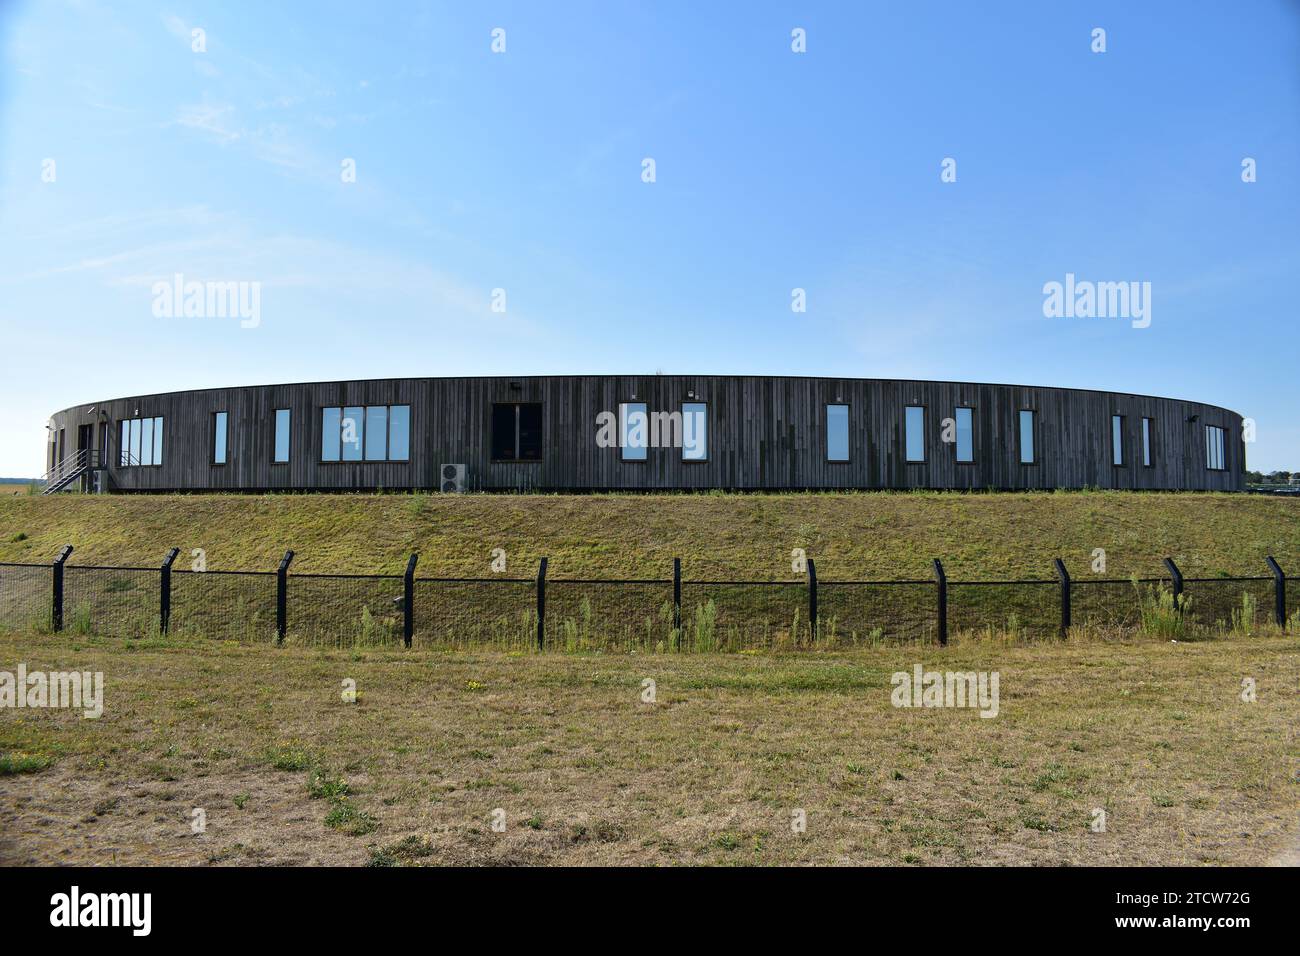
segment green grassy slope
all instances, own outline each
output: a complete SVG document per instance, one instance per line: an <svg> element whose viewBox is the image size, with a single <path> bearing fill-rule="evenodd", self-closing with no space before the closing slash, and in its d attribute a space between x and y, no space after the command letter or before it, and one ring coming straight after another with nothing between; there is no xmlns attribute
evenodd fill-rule
<svg viewBox="0 0 1300 956"><path fill-rule="evenodd" d="M671 569L671 557L682 556L687 576L733 574L766 578L791 578L790 550L803 547L817 562L822 578L929 577L931 557L942 557L952 578L1051 577L1051 558L1061 555L1076 574L1087 574L1094 548L1107 550L1107 576L1162 575L1161 557L1174 556L1188 576L1267 573L1263 559L1270 552L1293 574L1300 575L1300 500L1241 495L1092 492L1044 494L872 493L765 495L485 495L73 496L0 498L0 561L48 561L65 542L76 545L74 563L157 564L170 546L206 551L209 569L273 569L284 549L294 548L298 572L400 572L410 551L420 551L422 575L488 575L493 548L506 550L509 575L530 575L540 555L549 555L552 576L661 576Z"/></svg>

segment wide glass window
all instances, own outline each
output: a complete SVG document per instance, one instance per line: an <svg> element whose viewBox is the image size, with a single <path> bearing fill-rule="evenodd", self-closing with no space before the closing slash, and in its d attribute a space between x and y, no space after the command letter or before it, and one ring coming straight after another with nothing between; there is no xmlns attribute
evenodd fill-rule
<svg viewBox="0 0 1300 956"><path fill-rule="evenodd" d="M540 461L542 457L542 404L531 403L498 403L493 406L491 445L493 461Z"/></svg>
<svg viewBox="0 0 1300 956"><path fill-rule="evenodd" d="M1225 429L1215 426L1206 426L1206 456L1207 468L1211 470L1225 470Z"/></svg>
<svg viewBox="0 0 1300 956"><path fill-rule="evenodd" d="M646 461L648 455L649 425L646 403L622 403L620 407L619 421L620 425L620 442L623 461Z"/></svg>
<svg viewBox="0 0 1300 956"><path fill-rule="evenodd" d="M1141 426L1142 464L1146 467L1150 467L1152 463L1151 440L1151 433L1152 419L1145 417L1141 421Z"/></svg>
<svg viewBox="0 0 1300 956"><path fill-rule="evenodd" d="M1118 466L1124 465L1123 433L1123 427L1124 417L1120 415L1112 415L1112 453L1113 465Z"/></svg>
<svg viewBox="0 0 1300 956"><path fill-rule="evenodd" d="M955 411L955 417L956 461L963 463L973 462L973 409L966 407L958 407Z"/></svg>
<svg viewBox="0 0 1300 956"><path fill-rule="evenodd" d="M394 461L409 461L410 406L406 405L322 407L321 461L325 462Z"/></svg>
<svg viewBox="0 0 1300 956"><path fill-rule="evenodd" d="M1021 464L1032 464L1036 461L1035 456L1035 421L1036 413L1032 410L1019 410L1019 417L1019 459Z"/></svg>
<svg viewBox="0 0 1300 956"><path fill-rule="evenodd" d="M707 403L688 402L682 404L682 460L687 461L703 461L708 459L707 426Z"/></svg>
<svg viewBox="0 0 1300 956"><path fill-rule="evenodd" d="M322 409L322 461L340 461L340 449L341 407L327 407Z"/></svg>
<svg viewBox="0 0 1300 956"><path fill-rule="evenodd" d="M827 404L826 409L826 447L827 461L836 462L845 462L850 460L849 445L849 406L845 404Z"/></svg>
<svg viewBox="0 0 1300 956"><path fill-rule="evenodd" d="M119 467L128 467L158 465L163 463L162 453L163 443L162 437L163 425L163 417L140 418L121 420L120 425L120 440L118 454Z"/></svg>
<svg viewBox="0 0 1300 956"><path fill-rule="evenodd" d="M905 410L905 433L906 461L911 462L925 462L925 443L924 439L925 423L925 409L921 406L907 406Z"/></svg>
<svg viewBox="0 0 1300 956"><path fill-rule="evenodd" d="M275 413L274 454L274 463L288 463L290 454L290 438L291 414L289 409L277 409Z"/></svg>
<svg viewBox="0 0 1300 956"><path fill-rule="evenodd" d="M221 411L214 414L213 451L213 464L225 464L227 460L228 412Z"/></svg>

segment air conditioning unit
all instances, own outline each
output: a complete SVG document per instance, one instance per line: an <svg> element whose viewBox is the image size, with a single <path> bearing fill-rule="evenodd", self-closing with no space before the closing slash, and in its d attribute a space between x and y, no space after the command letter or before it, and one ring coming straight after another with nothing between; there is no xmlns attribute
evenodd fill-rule
<svg viewBox="0 0 1300 956"><path fill-rule="evenodd" d="M441 464L441 471L440 490L445 493L463 493L466 489L465 483L466 479L466 464Z"/></svg>

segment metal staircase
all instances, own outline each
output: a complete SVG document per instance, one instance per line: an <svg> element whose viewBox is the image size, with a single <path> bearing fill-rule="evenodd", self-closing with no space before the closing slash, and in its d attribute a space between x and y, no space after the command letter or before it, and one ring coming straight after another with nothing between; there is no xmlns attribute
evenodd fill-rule
<svg viewBox="0 0 1300 956"><path fill-rule="evenodd" d="M102 468L98 451L91 449L79 449L58 463L43 477L44 487L42 494L49 495L67 489L84 476Z"/></svg>

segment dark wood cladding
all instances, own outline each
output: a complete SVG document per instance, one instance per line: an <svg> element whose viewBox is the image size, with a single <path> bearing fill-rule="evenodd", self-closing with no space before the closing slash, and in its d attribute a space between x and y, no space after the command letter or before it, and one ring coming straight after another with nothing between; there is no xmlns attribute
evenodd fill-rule
<svg viewBox="0 0 1300 956"><path fill-rule="evenodd" d="M1230 410L1194 402L1109 392L1022 386L893 380L742 376L663 376L651 375L397 379L209 389L88 403L55 414L51 425L73 437L79 424L96 423L109 429L109 458L116 466L121 420L134 417L164 417L164 465L111 469L113 491L231 491L437 488L442 463L465 463L469 488L486 490L943 488L948 489L1027 489L1084 488L1242 490L1244 475L1241 417ZM649 411L679 411L683 402L700 401L708 406L708 460L685 463L678 448L651 448L645 462L623 462L618 449L597 447L596 415L630 401L645 402ZM321 462L321 411L324 406L382 405L411 406L410 462ZM543 459L533 463L491 462L491 410L494 402L541 402L543 413ZM974 408L974 463L957 463L955 445L941 441L941 424L959 405ZM849 405L850 461L826 461L825 405ZM904 409L908 404L926 407L925 463L904 461ZM1036 464L1019 462L1018 413L1022 408L1037 412ZM291 462L273 464L275 409L291 409ZM227 411L230 431L227 465L212 464L213 413ZM1206 425L1225 428L1225 470L1206 469ZM1112 466L1111 415L1124 415L1126 463ZM1152 466L1141 465L1141 421L1152 418Z"/></svg>

